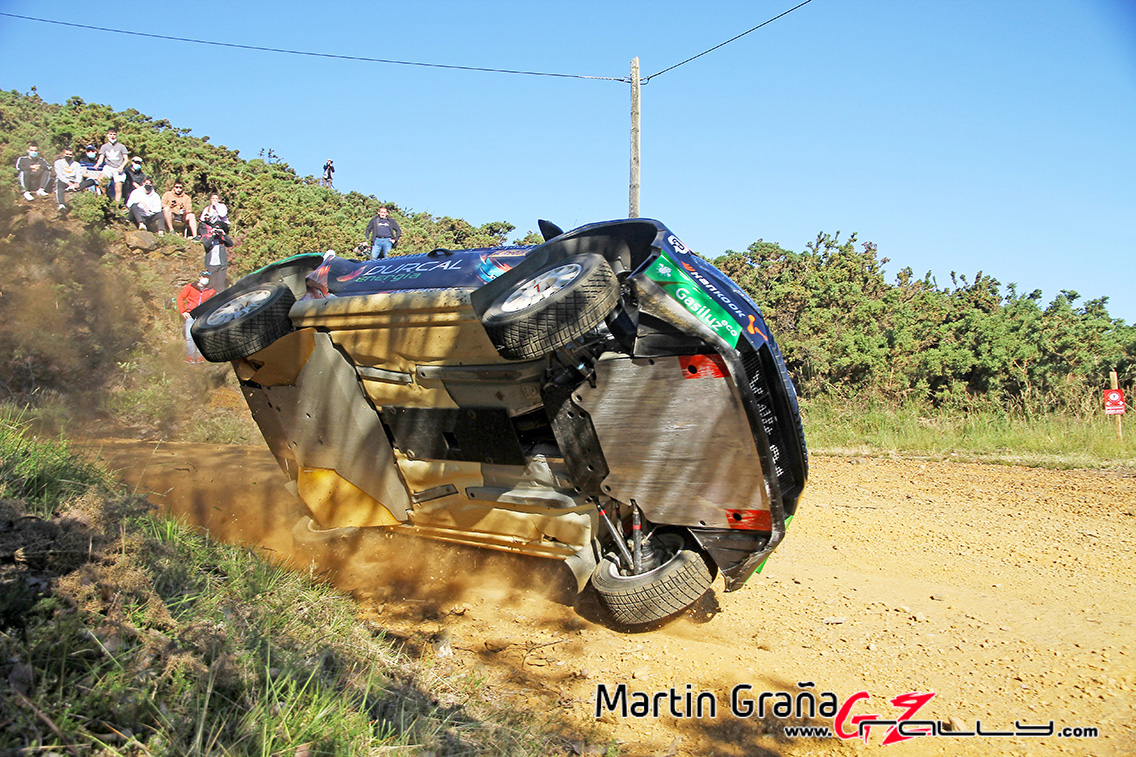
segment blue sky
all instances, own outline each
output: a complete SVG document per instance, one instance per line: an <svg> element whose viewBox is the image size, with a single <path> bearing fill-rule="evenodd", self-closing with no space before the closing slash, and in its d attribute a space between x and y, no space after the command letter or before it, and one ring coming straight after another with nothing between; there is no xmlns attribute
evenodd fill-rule
<svg viewBox="0 0 1136 757"><path fill-rule="evenodd" d="M890 278L905 266L949 286L952 270L971 277L980 270L1025 292L1041 288L1046 303L1065 288L1088 298L1108 296L1111 315L1136 323L1136 4L1131 0L817 0L698 60L657 76L642 88L642 215L660 219L696 250L711 257L762 239L799 251L822 230L877 243ZM318 174L325 158L335 160L337 188L371 194L414 211L515 224L520 235L545 217L565 227L627 215L630 87L619 82L470 72L274 54L137 38L0 17L0 89L36 90L49 102L73 96L162 118L252 158L269 148L302 174ZM630 59L638 55L646 77L791 9L796 0L740 2L528 2L506 0L409 2L117 2L0 0L1 12L158 34L362 57L612 77L628 76Z"/></svg>

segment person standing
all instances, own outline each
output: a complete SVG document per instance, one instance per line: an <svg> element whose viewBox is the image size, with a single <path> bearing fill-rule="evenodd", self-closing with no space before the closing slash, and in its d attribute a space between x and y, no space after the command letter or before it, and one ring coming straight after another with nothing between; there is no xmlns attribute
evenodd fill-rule
<svg viewBox="0 0 1136 757"><path fill-rule="evenodd" d="M191 316L190 312L216 293L214 289L210 287L210 279L207 271L202 271L196 280L186 284L177 297L177 305L179 312L183 318L186 344L186 363L199 363L206 362L192 338L191 328L195 319Z"/></svg>
<svg viewBox="0 0 1136 757"><path fill-rule="evenodd" d="M165 220L162 211L162 202L160 196L155 192L150 178L146 176L142 186L131 193L127 205L132 222L137 223L139 230L153 230L150 226L155 226L159 236L163 236L166 230Z"/></svg>
<svg viewBox="0 0 1136 757"><path fill-rule="evenodd" d="M80 191L89 187L98 185L95 180L85 176L83 167L74 157L73 151L65 147L60 158L55 161L53 168L56 179L56 196L59 210L66 209L65 196L66 192Z"/></svg>
<svg viewBox="0 0 1136 757"><path fill-rule="evenodd" d="M17 159L16 168L21 189L24 198L29 201L33 200L33 190L35 195L44 196L48 194L46 190L51 180L51 166L39 155L37 143L28 143L27 154Z"/></svg>
<svg viewBox="0 0 1136 757"><path fill-rule="evenodd" d="M321 184L329 188L333 188L333 180L334 168L332 160L328 159L325 164L323 170L323 176Z"/></svg>
<svg viewBox="0 0 1136 757"><path fill-rule="evenodd" d="M234 244L228 232L230 226L227 214L227 207L221 202L218 193L211 194L210 202L202 212L200 220L200 238L205 251L205 268L209 275L211 284L217 291L225 290L227 281L228 251Z"/></svg>
<svg viewBox="0 0 1136 757"><path fill-rule="evenodd" d="M129 152L126 146L117 141L117 130L112 128L107 131L107 142L100 147L96 167L102 167L105 176L110 179L110 183L114 188L114 200L121 203L123 199L123 189L126 176L125 169Z"/></svg>
<svg viewBox="0 0 1136 757"><path fill-rule="evenodd" d="M400 226L393 218L389 218L387 208L381 207L368 226L366 232L367 238L371 245L371 259L381 259L386 257L398 243L402 233Z"/></svg>

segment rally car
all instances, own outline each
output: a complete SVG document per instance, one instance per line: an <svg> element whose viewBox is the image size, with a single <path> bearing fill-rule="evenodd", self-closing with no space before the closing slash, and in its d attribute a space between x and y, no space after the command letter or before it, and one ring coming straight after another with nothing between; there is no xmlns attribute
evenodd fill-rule
<svg viewBox="0 0 1136 757"><path fill-rule="evenodd" d="M705 594L720 571L726 592L739 589L780 543L806 484L808 463L795 389L759 309L739 287L655 220L629 219L591 224L566 232L542 220L542 245L453 250L362 262L319 253L294 256L253 273L193 310L192 336L207 360L232 363L249 406L268 445L310 513L296 533L368 527L563 561L582 592L589 581L617 624L641 627L684 611Z"/></svg>

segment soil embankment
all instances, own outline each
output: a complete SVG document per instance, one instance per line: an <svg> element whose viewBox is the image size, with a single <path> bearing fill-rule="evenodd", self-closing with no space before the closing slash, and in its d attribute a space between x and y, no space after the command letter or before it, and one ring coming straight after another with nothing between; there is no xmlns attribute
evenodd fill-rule
<svg viewBox="0 0 1136 757"><path fill-rule="evenodd" d="M367 533L349 555L320 555L316 563L358 599L361 618L441 665L483 668L487 683L522 706L560 707L581 723L594 720L597 686L625 683L629 692L709 692L718 705L717 718L674 717L664 701L659 717L623 718L609 712L601 718L626 755L854 754L858 741L786 739L783 726L804 723L832 727L832 720L741 717L730 712L730 691L740 683L753 687L741 698L756 701L761 692L834 692L842 704L861 690L870 694L850 711L893 719L901 712L886 700L912 692L936 692L914 719L954 722L955 728L1013 731L1016 723L1100 729L1096 739L1053 736L923 737L888 747L896 755L1136 754L1136 627L1132 611L1136 588L1136 480L1131 474L946 463L820 457L814 459L809 491L785 542L765 568L740 591L725 595L719 583L696 610L657 630L627 635L604 626L602 612L586 593L574 606L556 565ZM302 508L283 486L284 477L263 448L108 441L92 445L107 463L169 511L207 528L219 538L260 546L290 560L291 528ZM875 748L885 737L881 727L868 739Z"/></svg>

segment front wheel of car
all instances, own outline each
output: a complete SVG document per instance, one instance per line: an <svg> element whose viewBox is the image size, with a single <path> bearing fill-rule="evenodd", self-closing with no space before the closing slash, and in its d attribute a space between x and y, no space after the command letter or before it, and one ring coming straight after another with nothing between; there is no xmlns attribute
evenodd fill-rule
<svg viewBox="0 0 1136 757"><path fill-rule="evenodd" d="M570 343L600 324L619 302L619 284L607 260L598 254L581 254L553 261L527 279L499 295L482 315L482 322L497 351L507 359L530 359L540 357Z"/></svg>
<svg viewBox="0 0 1136 757"><path fill-rule="evenodd" d="M296 300L287 284L279 282L267 282L250 288L236 291L229 290L206 301L193 312L195 320L191 328L191 334L203 356L213 362L224 362L246 357L266 347L294 329L287 314Z"/></svg>
<svg viewBox="0 0 1136 757"><path fill-rule="evenodd" d="M716 572L715 567L686 535L676 532L664 532L652 535L654 551L661 553L661 564L652 570L636 575L625 575L612 558L604 558L595 569L592 576L592 585L616 621L627 626L641 625L658 621L683 611L695 603L712 585Z"/></svg>

